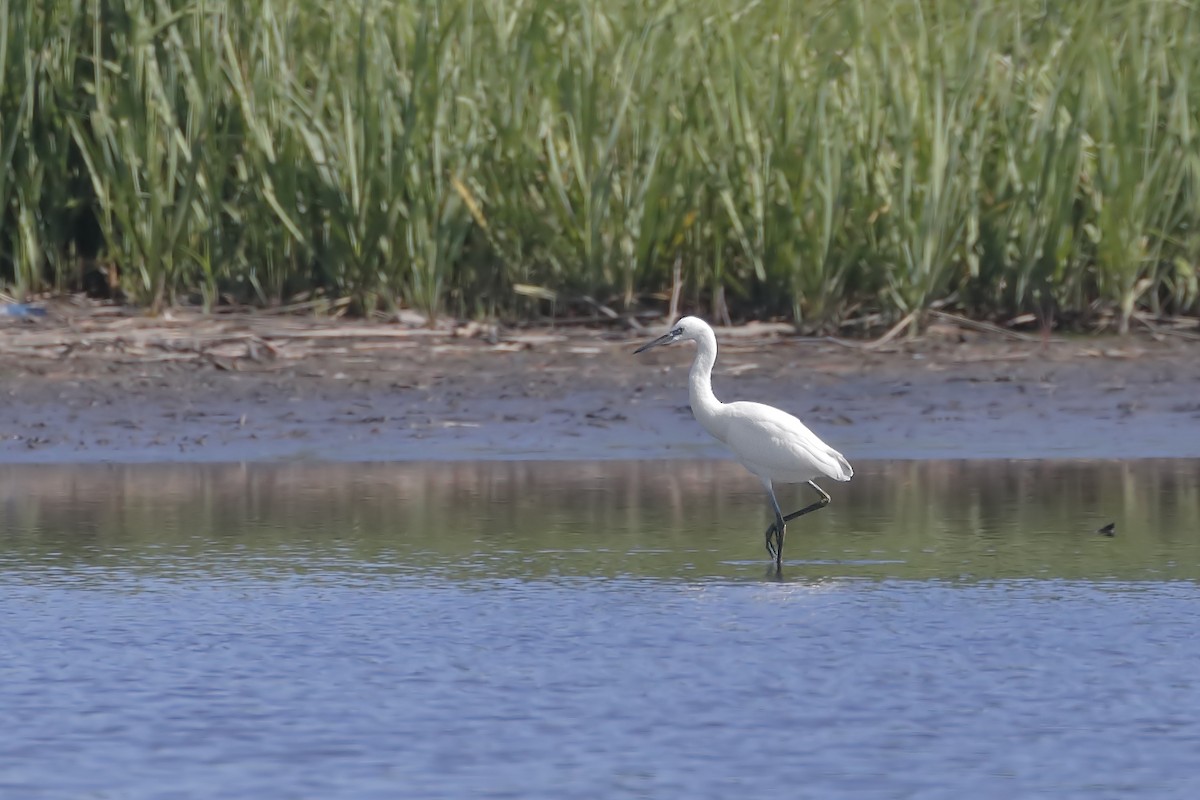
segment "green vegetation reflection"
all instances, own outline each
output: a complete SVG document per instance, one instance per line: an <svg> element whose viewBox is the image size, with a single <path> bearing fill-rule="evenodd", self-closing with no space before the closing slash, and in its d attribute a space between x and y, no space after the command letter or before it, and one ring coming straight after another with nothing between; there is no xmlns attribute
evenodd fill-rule
<svg viewBox="0 0 1200 800"><path fill-rule="evenodd" d="M760 486L737 466L722 462L664 462L515 463L102 467L7 467L0 470L0 579L44 579L48 574L104 583L117 573L168 578L327 576L332 580L399 578L450 580L567 577L758 580L769 573L762 535L768 521ZM790 529L784 578L933 578L968 581L1007 578L1063 578L1135 580L1200 579L1200 461L1140 461L1136 462L863 462L850 485L832 487L833 505ZM1095 533L1110 521L1117 527L1112 538Z"/></svg>

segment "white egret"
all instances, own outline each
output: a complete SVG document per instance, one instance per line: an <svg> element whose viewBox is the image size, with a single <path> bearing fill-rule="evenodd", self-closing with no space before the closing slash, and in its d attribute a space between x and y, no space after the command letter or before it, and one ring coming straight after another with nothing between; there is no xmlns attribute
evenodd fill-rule
<svg viewBox="0 0 1200 800"><path fill-rule="evenodd" d="M696 341L697 350L689 375L690 406L696 419L707 432L730 449L744 466L761 480L770 498L775 518L765 535L767 552L781 565L786 522L829 505L831 497L813 481L819 477L848 482L853 475L852 467L842 454L827 445L796 417L772 406L753 402L722 403L714 395L711 378L717 350L715 334L710 326L701 319L688 316L677 321L669 332L637 349L635 354L660 346L682 341ZM786 483L806 483L821 496L816 502L786 516L782 513L773 488L774 481Z"/></svg>

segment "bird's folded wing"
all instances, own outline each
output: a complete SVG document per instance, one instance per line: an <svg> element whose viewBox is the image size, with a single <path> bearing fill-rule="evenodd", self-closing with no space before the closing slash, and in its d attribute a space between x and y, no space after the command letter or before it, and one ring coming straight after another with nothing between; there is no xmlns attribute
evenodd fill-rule
<svg viewBox="0 0 1200 800"><path fill-rule="evenodd" d="M752 471L775 480L798 482L824 476L838 480L849 480L853 472L848 462L835 450L827 445L797 418L779 409L758 403L740 402L727 405L729 415L724 440Z"/></svg>

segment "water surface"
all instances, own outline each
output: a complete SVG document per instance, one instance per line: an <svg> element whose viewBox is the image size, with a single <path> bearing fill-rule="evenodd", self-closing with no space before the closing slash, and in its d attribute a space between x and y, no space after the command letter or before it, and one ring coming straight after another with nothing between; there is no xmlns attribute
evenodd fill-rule
<svg viewBox="0 0 1200 800"><path fill-rule="evenodd" d="M455 797L742 796L763 792L803 797L1195 796L1200 742L1200 646L1194 633L1200 574L1200 461L863 463L852 484L831 486L833 506L790 526L783 571L770 570L762 546L767 507L755 480L724 462L552 463L0 468L0 703L8 723L0 733L0 795L18 797ZM785 510L810 500L798 489L783 499ZM1094 532L1112 521L1113 538Z"/></svg>

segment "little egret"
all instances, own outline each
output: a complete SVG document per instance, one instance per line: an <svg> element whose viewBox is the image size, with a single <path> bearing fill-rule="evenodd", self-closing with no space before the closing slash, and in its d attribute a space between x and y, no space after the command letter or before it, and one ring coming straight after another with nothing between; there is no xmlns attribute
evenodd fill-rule
<svg viewBox="0 0 1200 800"><path fill-rule="evenodd" d="M696 419L707 432L730 449L747 469L761 480L768 493L776 519L765 532L766 548L778 568L781 564L786 522L829 505L831 497L813 481L819 477L848 482L853 475L852 467L842 454L827 445L796 417L772 406L753 402L722 403L714 395L711 379L717 348L714 332L703 320L690 316L679 319L669 332L637 349L635 354L660 346L682 341L696 341L697 350L689 375L690 406ZM773 489L773 481L788 483L807 483L821 498L808 506L785 516L781 510Z"/></svg>

